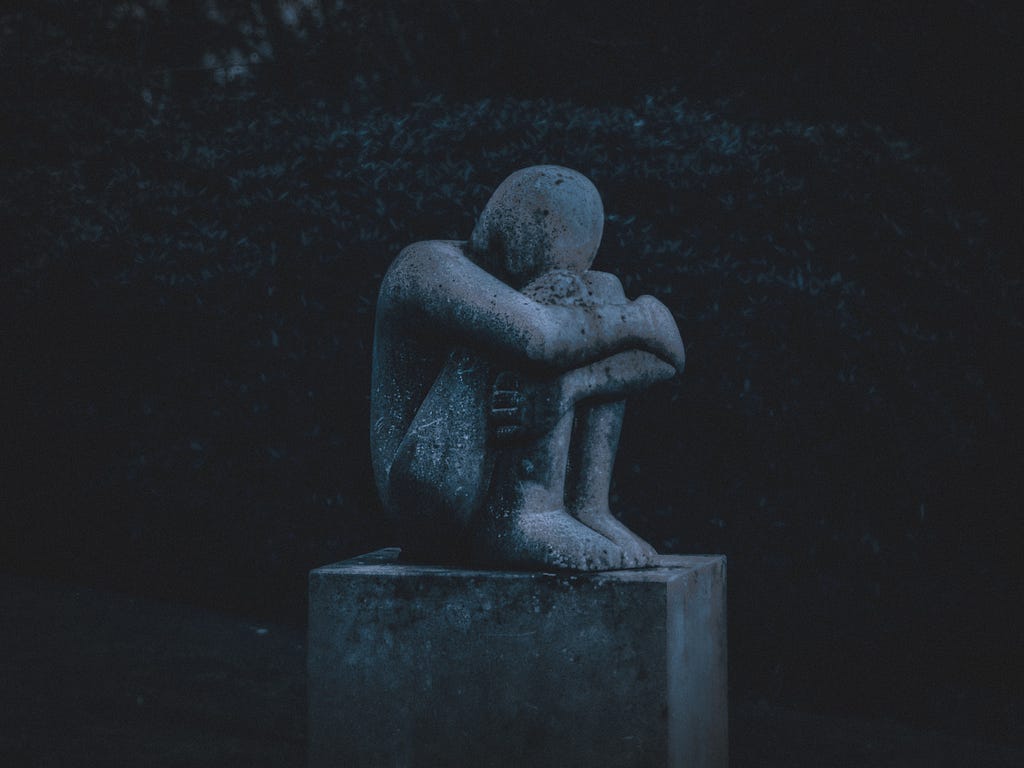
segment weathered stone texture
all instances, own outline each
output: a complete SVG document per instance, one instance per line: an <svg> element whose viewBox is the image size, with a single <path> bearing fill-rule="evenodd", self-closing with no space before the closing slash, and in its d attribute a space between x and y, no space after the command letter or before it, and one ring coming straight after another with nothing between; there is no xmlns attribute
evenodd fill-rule
<svg viewBox="0 0 1024 768"><path fill-rule="evenodd" d="M611 514L608 492L627 397L676 376L685 366L685 351L672 311L650 295L629 301L615 276L591 270L603 229L603 205L595 185L579 173L560 166L533 166L514 173L500 184L484 208L469 241L422 241L403 248L382 279L375 322L371 403L371 449L375 478L384 511L393 519L398 541L411 561L528 570L607 570L651 565L657 552Z"/></svg>
<svg viewBox="0 0 1024 768"><path fill-rule="evenodd" d="M669 766L690 768L727 765L725 558L720 556L661 556L650 569L579 574L469 570L398 564L394 548L316 570L310 574L309 684L311 766L588 766Z"/></svg>

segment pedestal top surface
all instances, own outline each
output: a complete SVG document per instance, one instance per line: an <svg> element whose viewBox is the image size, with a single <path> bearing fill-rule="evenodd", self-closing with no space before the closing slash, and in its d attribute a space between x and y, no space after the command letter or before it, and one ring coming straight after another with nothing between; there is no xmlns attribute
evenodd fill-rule
<svg viewBox="0 0 1024 768"><path fill-rule="evenodd" d="M516 571L461 567L453 564L445 565L406 562L399 560L401 549L394 547L381 549L358 557L314 569L310 574L319 576L340 575L384 576L404 577L422 575L477 579L528 578L557 578L579 580L592 580L613 579L617 581L661 581L725 561L725 555L658 555L656 566L647 568L584 572L558 571Z"/></svg>

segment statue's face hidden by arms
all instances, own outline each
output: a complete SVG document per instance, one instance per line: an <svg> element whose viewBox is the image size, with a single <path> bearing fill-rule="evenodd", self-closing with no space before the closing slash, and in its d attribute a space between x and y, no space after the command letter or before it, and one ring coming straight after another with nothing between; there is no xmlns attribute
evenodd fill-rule
<svg viewBox="0 0 1024 768"><path fill-rule="evenodd" d="M603 208L598 191L584 175L560 166L535 166L515 172L500 184L486 205L474 229L471 240L472 250L481 264L516 287L520 287L538 274L556 268L583 272L592 264L601 240L604 217Z"/></svg>

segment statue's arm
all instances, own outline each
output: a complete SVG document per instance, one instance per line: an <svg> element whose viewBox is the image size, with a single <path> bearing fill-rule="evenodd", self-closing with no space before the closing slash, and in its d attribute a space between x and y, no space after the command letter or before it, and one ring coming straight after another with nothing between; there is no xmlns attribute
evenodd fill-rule
<svg viewBox="0 0 1024 768"><path fill-rule="evenodd" d="M648 330L658 340L653 343L637 344L638 348L651 354L674 366L676 373L682 373L685 363L685 352L676 323L668 309L659 301L650 296L641 296L635 301L644 304L653 313ZM626 297L620 280L614 274L591 270L584 273L583 277L588 286L592 296L598 301L604 303L606 310L613 310L618 306L630 303ZM661 353L658 348L668 350L668 354ZM642 365L638 358L633 361Z"/></svg>
<svg viewBox="0 0 1024 768"><path fill-rule="evenodd" d="M593 398L618 399L640 392L655 384L672 378L676 373L676 368L652 354L641 350L627 350L591 364L569 371L562 376L563 398L570 408L584 400Z"/></svg>
<svg viewBox="0 0 1024 768"><path fill-rule="evenodd" d="M650 353L640 350L627 350L590 364L541 380L532 380L510 372L500 373L493 384L490 409L490 417L496 436L501 440L516 440L546 433L567 413L583 401L590 399L618 400L645 390L655 384L674 377L676 368Z"/></svg>
<svg viewBox="0 0 1024 768"><path fill-rule="evenodd" d="M651 353L640 349L630 349L566 372L561 380L561 398L569 408L588 398L606 398L617 399L640 392L654 384L672 378L677 372L681 372L684 353L677 326L672 318L658 329L665 335L666 344L678 347L676 366ZM583 276L593 296L610 310L627 301L621 283L617 277L611 274L598 271L587 271Z"/></svg>
<svg viewBox="0 0 1024 768"><path fill-rule="evenodd" d="M459 253L456 247L445 243L428 242L414 244L401 253L384 279L377 312L406 327L410 333L432 332L449 344L465 344L509 366L532 363L564 372L628 349L646 350L682 370L686 354L669 309L652 297L641 297L635 301L588 309L540 304L508 286Z"/></svg>
<svg viewBox="0 0 1024 768"><path fill-rule="evenodd" d="M677 345L676 364L670 364L656 355L641 349L628 349L552 377L537 379L510 371L499 374L493 386L490 415L497 436L501 439L512 439L544 433L566 413L582 401L591 398L619 399L644 390L654 384L670 378L682 370L683 351L676 324L669 318L669 322L661 327L667 339ZM614 275L590 270L583 275L593 299L603 305L606 312L628 303L620 282Z"/></svg>

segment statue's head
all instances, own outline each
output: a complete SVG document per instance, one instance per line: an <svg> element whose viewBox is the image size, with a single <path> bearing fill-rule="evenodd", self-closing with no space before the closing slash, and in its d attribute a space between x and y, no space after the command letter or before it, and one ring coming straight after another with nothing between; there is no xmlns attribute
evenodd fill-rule
<svg viewBox="0 0 1024 768"><path fill-rule="evenodd" d="M601 240L604 216L600 195L592 183L582 174L560 166L547 165L530 167L513 173L499 185L486 205L472 233L471 248L480 264L518 288L540 273L556 268L583 272L592 264Z"/></svg>

